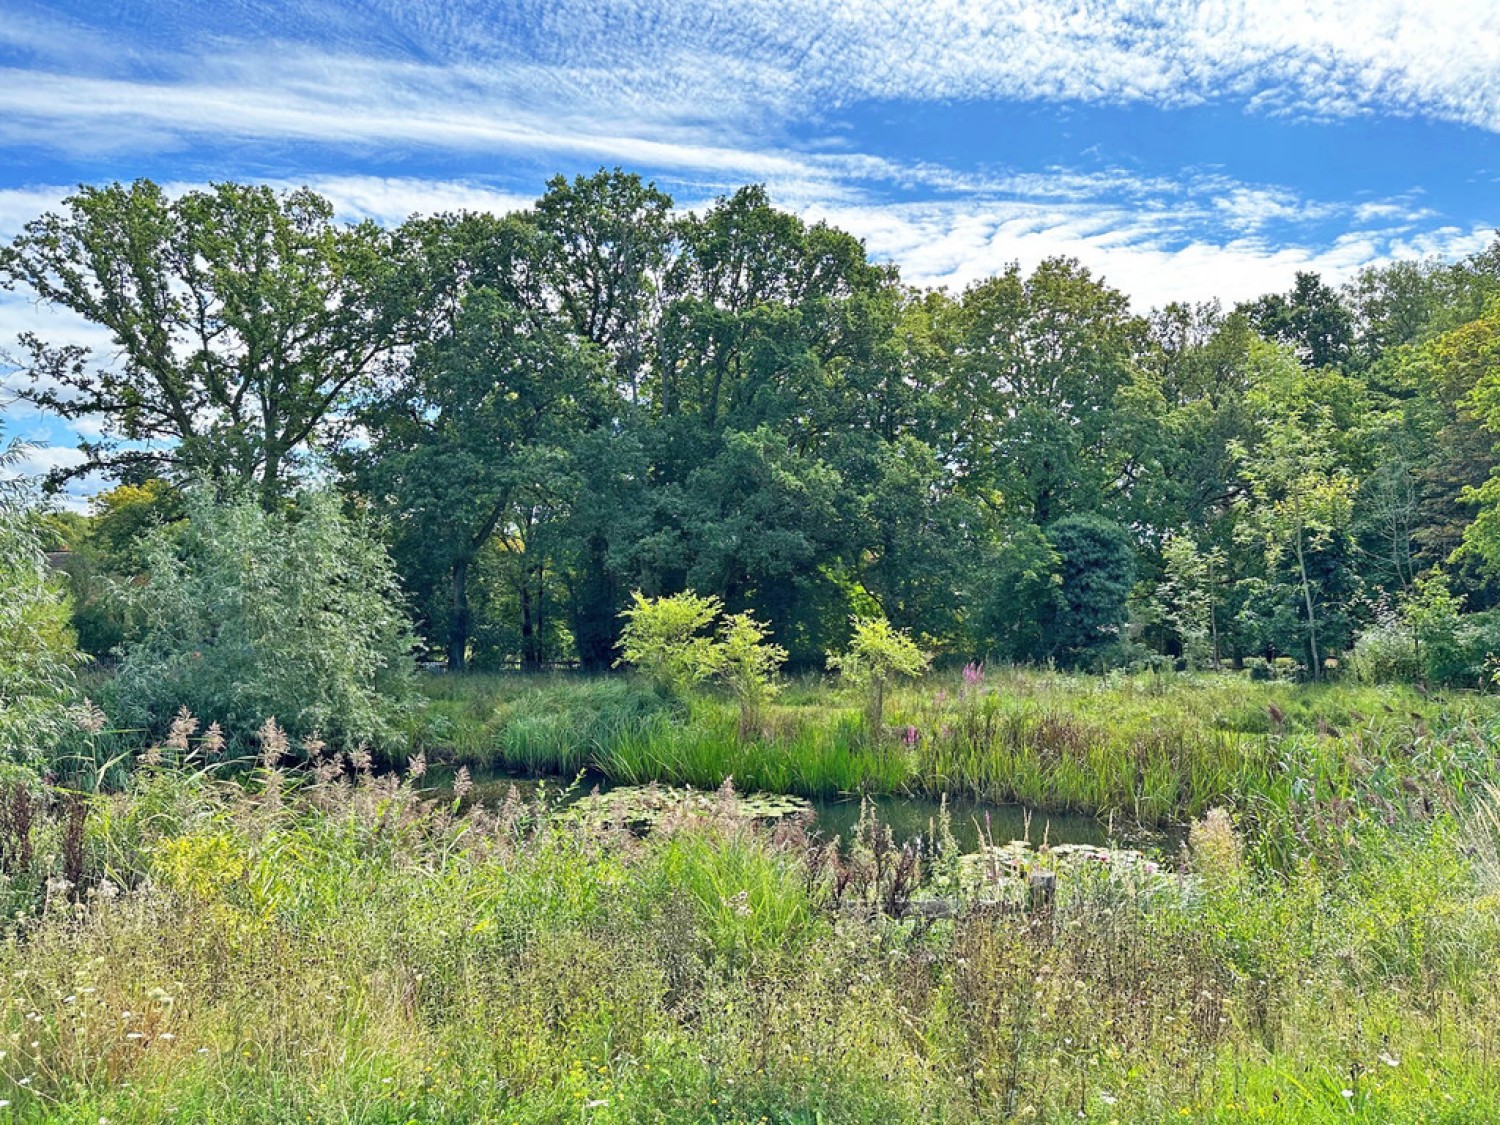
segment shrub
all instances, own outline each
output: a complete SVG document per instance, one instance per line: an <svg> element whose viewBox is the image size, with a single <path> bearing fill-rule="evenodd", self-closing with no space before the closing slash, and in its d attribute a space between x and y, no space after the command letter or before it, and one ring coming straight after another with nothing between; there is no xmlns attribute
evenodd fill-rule
<svg viewBox="0 0 1500 1125"><path fill-rule="evenodd" d="M878 735L884 728L884 703L887 687L898 678L913 678L925 671L931 657L922 651L905 631L894 629L884 617L854 617L853 632L847 652L828 656L829 667L837 670L848 682L868 690L867 713L871 735Z"/></svg>
<svg viewBox="0 0 1500 1125"><path fill-rule="evenodd" d="M659 690L668 695L680 695L712 674L714 669L714 639L706 631L723 607L718 598L700 596L690 591L670 596L649 599L636 590L632 595L633 604L620 614L625 621L620 644L621 655L615 666L632 665Z"/></svg>
<svg viewBox="0 0 1500 1125"><path fill-rule="evenodd" d="M149 579L126 593L139 634L126 648L113 693L119 716L158 733L182 705L206 722L218 722L234 747L243 748L263 721L271 715L295 738L317 733L337 746L397 744L399 720L411 693L412 644L391 562L369 530L341 513L337 498L329 492L304 493L290 513L267 514L246 497L217 502L206 489L191 490L185 525L151 533L145 550Z"/></svg>
<svg viewBox="0 0 1500 1125"><path fill-rule="evenodd" d="M759 720L761 707L780 690L775 676L787 657L786 648L768 642L766 627L755 619L750 612L728 616L721 624L713 658L716 675L729 690L739 705L741 734L747 734Z"/></svg>
<svg viewBox="0 0 1500 1125"><path fill-rule="evenodd" d="M69 625L66 601L40 547L34 510L23 487L0 482L0 755L15 759L37 759L63 726L71 690L74 647ZM10 457L0 452L0 469Z"/></svg>

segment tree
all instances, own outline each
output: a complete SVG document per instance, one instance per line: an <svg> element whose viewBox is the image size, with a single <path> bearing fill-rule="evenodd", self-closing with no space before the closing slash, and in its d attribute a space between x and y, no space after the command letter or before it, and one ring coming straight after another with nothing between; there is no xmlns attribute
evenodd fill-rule
<svg viewBox="0 0 1500 1125"><path fill-rule="evenodd" d="M96 470L118 474L196 476L253 484L263 509L274 508L294 482L298 467L339 417L345 394L407 339L413 327L398 290L402 275L391 236L372 224L337 225L329 202L305 189L279 195L266 187L222 183L169 200L159 185L141 179L129 186L85 187L66 201L66 211L36 218L0 255L0 283L26 289L108 331L119 355L103 359L84 346L47 344L32 333L21 337L28 398L70 420L93 422L104 436L81 443L87 459L55 476L54 481Z"/></svg>
<svg viewBox="0 0 1500 1125"><path fill-rule="evenodd" d="M1412 639L1414 664L1424 679L1447 682L1456 666L1461 666L1462 660L1457 641L1463 599L1454 596L1449 587L1446 575L1440 570L1434 570L1417 578L1413 590L1401 601L1400 616Z"/></svg>
<svg viewBox="0 0 1500 1125"><path fill-rule="evenodd" d="M1184 655L1192 665L1200 667L1207 663L1218 670L1221 658L1217 597L1227 561L1222 550L1214 547L1203 550L1186 531L1169 536L1163 545L1164 579L1157 589L1156 599L1163 619L1182 641Z"/></svg>
<svg viewBox="0 0 1500 1125"><path fill-rule="evenodd" d="M1482 424L1491 438L1500 433L1500 295L1490 301L1481 317L1433 341L1434 361L1444 369L1447 378L1458 386L1470 386L1462 406ZM1464 531L1463 550L1476 556L1493 573L1500 573L1500 470L1492 469L1483 484L1465 489L1464 498L1479 508L1474 522Z"/></svg>
<svg viewBox="0 0 1500 1125"><path fill-rule="evenodd" d="M1135 547L1127 529L1097 514L1080 514L1065 517L1046 529L1046 537L1060 561L1059 570L1060 613L1052 624L1051 637L1054 650L1071 662L1088 661L1118 642L1121 629L1127 619L1126 603L1135 580Z"/></svg>
<svg viewBox="0 0 1500 1125"><path fill-rule="evenodd" d="M1311 555L1348 529L1357 483L1341 463L1334 445L1335 434L1330 406L1305 393L1309 385L1288 367L1289 359L1279 348L1260 351L1261 373L1254 400L1261 414L1262 437L1252 446L1236 442L1232 447L1248 492L1239 500L1246 517L1244 535L1261 543L1268 566L1274 566L1287 553L1292 559L1302 600L1311 674L1316 677L1323 673L1318 636L1320 615L1310 565Z"/></svg>
<svg viewBox="0 0 1500 1125"><path fill-rule="evenodd" d="M128 587L129 607L140 628L127 646L110 692L124 720L160 734L169 717L185 706L204 723L218 722L232 745L248 747L259 725L272 716L293 737L321 736L341 749L397 747L401 741L400 721L412 698L412 643L394 569L379 540L363 522L343 515L337 495L325 490L296 495L287 510L265 511L250 497L218 499L213 489L190 487L184 524L151 532L145 549L149 581Z"/></svg>
<svg viewBox="0 0 1500 1125"><path fill-rule="evenodd" d="M961 298L963 330L950 392L964 409L965 419L955 427L954 458L966 474L998 491L1007 513L1045 526L1072 510L1097 510L1109 485L1107 448L1118 427L1118 395L1131 380L1133 359L1142 342L1145 326L1129 314L1127 297L1096 279L1073 259L1044 260L1028 278L1013 263L1004 274L976 283Z"/></svg>
<svg viewBox="0 0 1500 1125"><path fill-rule="evenodd" d="M845 652L830 654L827 659L829 668L838 671L846 681L868 691L866 711L869 731L873 737L879 737L884 730L884 702L888 686L898 678L914 678L926 671L931 659L906 632L893 628L884 617L857 617L852 618L852 634Z"/></svg>
<svg viewBox="0 0 1500 1125"><path fill-rule="evenodd" d="M636 403L660 317L662 277L669 260L673 238L670 197L636 175L617 169L570 181L555 176L526 219L544 238L539 277L546 295L580 338L589 341L609 357L617 391Z"/></svg>
<svg viewBox="0 0 1500 1125"><path fill-rule="evenodd" d="M1256 328L1267 340L1293 348L1301 361L1311 368L1344 367L1353 356L1355 340L1353 316L1340 295L1315 272L1298 271L1292 291L1284 295L1271 294L1242 306Z"/></svg>
<svg viewBox="0 0 1500 1125"><path fill-rule="evenodd" d="M1060 612L1061 558L1042 530L1029 522L1018 522L990 533L988 547L974 597L973 642L980 654L1018 661L1044 660L1054 652L1053 626Z"/></svg>
<svg viewBox="0 0 1500 1125"><path fill-rule="evenodd" d="M954 639L961 626L961 616L975 597L975 584L986 583L986 526L981 506L962 492L957 481L932 448L912 436L902 435L880 445L875 455L875 471L866 482L859 502L866 525L859 536L867 546L860 554L860 582L894 624L935 637Z"/></svg>
<svg viewBox="0 0 1500 1125"><path fill-rule="evenodd" d="M394 550L430 624L444 635L449 669L465 668L472 625L468 580L475 561L494 535L517 543L544 500L558 498L572 444L606 412L599 393L604 377L598 351L575 337L562 319L540 307L527 290L541 250L532 231L512 221L463 216L427 222L408 236L430 248L422 253L446 264L422 297L431 338L413 349L409 364L363 405L359 416L372 435L369 444L345 455L357 483L392 519L395 529ZM534 559L528 589L540 579Z"/></svg>

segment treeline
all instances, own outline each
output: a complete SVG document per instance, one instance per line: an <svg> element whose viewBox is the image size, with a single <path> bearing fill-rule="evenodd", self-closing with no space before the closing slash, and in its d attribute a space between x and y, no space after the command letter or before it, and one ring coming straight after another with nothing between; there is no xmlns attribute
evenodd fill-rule
<svg viewBox="0 0 1500 1125"><path fill-rule="evenodd" d="M848 233L777 210L760 187L746 187L693 214L636 176L617 171L552 183L527 212L417 217L395 229L339 222L318 195L226 183L171 199L151 182L83 189L0 251L0 281L85 317L114 337L107 355L25 336L15 360L31 377L26 396L82 425L86 461L68 473L101 470L122 485L98 499L92 520L58 524L74 550L75 611L85 644L104 652L130 628L110 611L99 574L138 575L141 530L181 517L180 484L194 478L282 509L306 480L334 481L348 503L382 525L423 639L452 666L611 665L629 597L693 590L768 622L795 665L816 666L847 637L851 614L880 614L949 655L1077 665L1251 663L1316 676L1354 660L1372 674L1478 683L1500 632L1500 243L1462 262L1412 261L1367 270L1341 289L1302 273L1291 290L1226 310L1213 301L1135 314L1126 297L1071 259L1014 267L956 293L907 287Z"/></svg>

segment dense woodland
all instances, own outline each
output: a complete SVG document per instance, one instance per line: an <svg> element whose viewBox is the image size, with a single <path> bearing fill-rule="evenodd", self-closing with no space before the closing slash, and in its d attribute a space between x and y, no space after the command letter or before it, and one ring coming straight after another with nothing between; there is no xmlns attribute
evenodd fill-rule
<svg viewBox="0 0 1500 1125"><path fill-rule="evenodd" d="M451 666L611 665L629 597L694 590L766 621L795 666L815 667L847 637L851 614L878 612L943 655L1082 667L1247 664L1257 673L1315 677L1344 671L1479 686L1500 643L1500 244L1459 263L1410 260L1367 270L1342 288L1300 273L1291 289L1229 309L1211 301L1144 312L1078 262L1061 258L1003 272L958 291L913 289L844 231L805 223L750 186L691 212L636 176L617 171L553 182L527 212L416 217L396 229L340 222L317 194L227 183L172 198L150 181L85 188L0 250L0 282L107 329L116 348L101 352L27 336L9 354L26 397L82 425L87 462L112 482L87 519L53 516L53 534L71 575L75 625L84 647L102 657L128 638L133 623L106 594L112 579L143 573L142 532L181 521L192 487L250 496L265 512L302 511L311 487L336 486L344 508L382 530L426 646Z"/></svg>

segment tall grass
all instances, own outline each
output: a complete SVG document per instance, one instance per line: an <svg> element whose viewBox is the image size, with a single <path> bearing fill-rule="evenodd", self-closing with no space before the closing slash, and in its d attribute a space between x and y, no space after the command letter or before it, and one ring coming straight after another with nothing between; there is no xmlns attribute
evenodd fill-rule
<svg viewBox="0 0 1500 1125"><path fill-rule="evenodd" d="M1464 843L1492 821L1415 808L1352 823L1337 844L1314 837L1285 872L1272 870L1247 823L1217 813L1198 828L1180 869L1143 878L1109 866L1082 866L1034 913L1001 913L944 882L957 912L940 920L887 915L875 845L840 857L790 825L759 829L724 799L713 816L666 822L645 839L552 815L544 800L458 814L421 793L418 781L327 769L307 780L263 768L230 783L200 771L156 767L135 772L123 792L72 799L29 780L26 817L11 810L0 865L12 897L0 959L0 1119L27 1122L614 1122L1239 1121L1473 1122L1500 1120L1500 908ZM930 864L926 855L908 870L919 896ZM66 861L61 841L72 830L82 847ZM15 801L14 779L0 779L0 799Z"/></svg>

